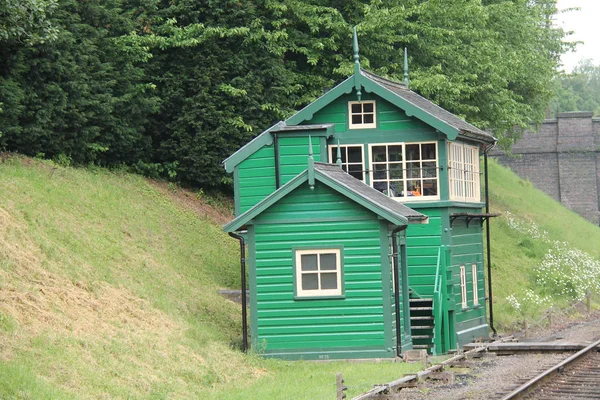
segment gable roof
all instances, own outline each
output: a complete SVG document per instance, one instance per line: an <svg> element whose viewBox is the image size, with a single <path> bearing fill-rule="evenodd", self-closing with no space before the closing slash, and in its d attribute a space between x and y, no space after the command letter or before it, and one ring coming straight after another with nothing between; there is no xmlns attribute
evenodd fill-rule
<svg viewBox="0 0 600 400"><path fill-rule="evenodd" d="M279 132L292 131L294 126L298 127L302 122L311 120L314 114L341 96L352 92L358 83L367 92L373 93L402 109L409 116L414 117L445 134L449 140L454 140L458 137L490 144L495 144L497 140L494 136L470 124L425 98L407 88L404 84L381 77L361 68L357 74L352 75L286 120L279 122L263 132L224 161L223 163L227 172L232 172L234 167L262 147L271 144L273 140L271 132ZM306 129L318 130L331 129L325 125L306 125Z"/></svg>
<svg viewBox="0 0 600 400"><path fill-rule="evenodd" d="M314 162L314 174L315 180L320 182L378 215L380 217L398 226L403 226L410 224L428 223L428 217L390 198L382 193L351 176L345 172L338 165ZM250 209L227 224L222 228L227 232L233 232L248 224L255 218L301 185L309 180L309 173L308 168Z"/></svg>
<svg viewBox="0 0 600 400"><path fill-rule="evenodd" d="M434 117L444 122L454 128L458 131L459 136L467 137L471 139L478 139L482 141L492 143L498 140L490 134L470 124L453 114L427 99L412 91L403 84L393 81L387 79L361 69L361 75L379 85L403 99L407 102L415 106Z"/></svg>
<svg viewBox="0 0 600 400"><path fill-rule="evenodd" d="M470 124L425 98L407 88L404 84L387 79L360 68L358 80L365 91L374 93L405 111L408 116L413 116L445 134L449 140L454 140L458 137L466 138L492 144L498 141L494 136ZM312 118L314 114L344 93L351 93L355 86L355 82L350 79L357 75L353 75L309 105L285 121L289 125L295 125Z"/></svg>

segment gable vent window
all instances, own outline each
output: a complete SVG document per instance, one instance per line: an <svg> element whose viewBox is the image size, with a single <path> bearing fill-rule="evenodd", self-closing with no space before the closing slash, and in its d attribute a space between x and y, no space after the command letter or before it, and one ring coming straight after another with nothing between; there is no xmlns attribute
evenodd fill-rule
<svg viewBox="0 0 600 400"><path fill-rule="evenodd" d="M375 101L363 101L361 102L349 102L349 129L363 129L376 128L376 108Z"/></svg>
<svg viewBox="0 0 600 400"><path fill-rule="evenodd" d="M312 249L308 250L295 250L296 286L296 297L304 297L339 296L343 294L342 293L341 249Z"/></svg>

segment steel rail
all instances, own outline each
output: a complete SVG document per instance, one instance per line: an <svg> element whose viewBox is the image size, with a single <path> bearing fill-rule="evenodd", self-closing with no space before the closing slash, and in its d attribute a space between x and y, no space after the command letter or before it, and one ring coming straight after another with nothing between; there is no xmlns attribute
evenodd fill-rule
<svg viewBox="0 0 600 400"><path fill-rule="evenodd" d="M503 400L520 399L529 394L548 378L559 372L561 372L564 367L570 364L594 350L600 345L600 339L590 345L562 361L558 364L550 368L518 387L500 399Z"/></svg>

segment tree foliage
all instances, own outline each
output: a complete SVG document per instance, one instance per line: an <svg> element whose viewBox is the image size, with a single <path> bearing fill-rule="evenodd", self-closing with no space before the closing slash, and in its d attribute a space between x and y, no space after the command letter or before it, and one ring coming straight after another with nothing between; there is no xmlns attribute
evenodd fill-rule
<svg viewBox="0 0 600 400"><path fill-rule="evenodd" d="M55 42L38 44L29 49L0 49L10 62L0 73L0 92L6 113L0 115L4 133L0 146L31 153L64 154L78 162L127 163L148 174L163 174L193 185L214 186L229 182L219 163L263 129L288 116L352 73L351 26L358 25L362 67L401 81L404 46L409 48L411 87L451 111L496 134L507 147L513 140L514 127L524 127L541 120L552 94L552 79L561 53L569 46L563 42L563 33L549 22L556 11L555 0L216 0L202 1L126 0L90 1L60 0L51 22L60 28Z"/></svg>
<svg viewBox="0 0 600 400"><path fill-rule="evenodd" d="M596 66L590 59L583 59L574 70L573 73L560 76L555 79L555 95L550 108L551 112L586 111L594 112L596 116L600 116L600 65Z"/></svg>

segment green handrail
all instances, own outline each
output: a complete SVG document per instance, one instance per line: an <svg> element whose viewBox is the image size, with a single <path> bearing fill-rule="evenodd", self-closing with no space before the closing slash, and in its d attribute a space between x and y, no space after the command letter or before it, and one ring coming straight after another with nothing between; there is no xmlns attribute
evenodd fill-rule
<svg viewBox="0 0 600 400"><path fill-rule="evenodd" d="M433 307L434 323L433 354L438 355L443 353L442 334L443 320L442 322L443 314L443 277L440 272L445 272L445 266L442 267L442 259L443 251L445 246L441 246L438 250L436 273L434 286Z"/></svg>

